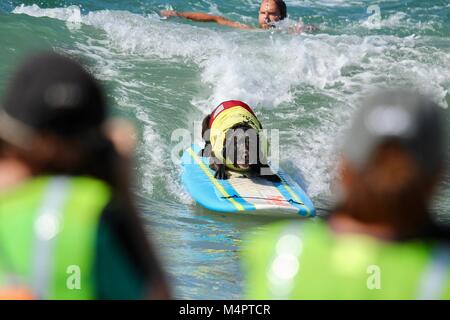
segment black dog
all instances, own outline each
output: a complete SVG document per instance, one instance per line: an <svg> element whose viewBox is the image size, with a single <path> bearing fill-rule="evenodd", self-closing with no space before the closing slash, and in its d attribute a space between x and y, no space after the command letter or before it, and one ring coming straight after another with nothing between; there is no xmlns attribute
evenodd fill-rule
<svg viewBox="0 0 450 320"><path fill-rule="evenodd" d="M270 170L265 154L260 148L260 137L259 130L255 130L249 123L244 121L236 123L226 131L225 137L221 151L221 157L217 156L212 149L211 140L211 119L218 108L204 118L202 124L202 136L205 142L205 147L200 151L199 155L203 157L210 157L210 168L215 171L215 178L220 179L228 179L229 177L227 170L239 171L246 175L257 175L265 178L271 181L279 182L280 178ZM240 101L230 101L235 104ZM231 102L226 102L218 107Z"/></svg>

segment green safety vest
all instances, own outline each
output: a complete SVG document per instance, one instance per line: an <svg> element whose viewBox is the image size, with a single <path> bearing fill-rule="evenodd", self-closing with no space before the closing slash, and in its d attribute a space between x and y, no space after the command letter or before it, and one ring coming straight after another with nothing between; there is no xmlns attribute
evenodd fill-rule
<svg viewBox="0 0 450 320"><path fill-rule="evenodd" d="M87 177L72 177L59 176L55 177L38 177L0 194L0 287L7 286L12 278L17 279L26 284L38 299L95 299L95 291L93 273L97 233L100 216L110 197L110 190L103 182Z"/></svg>
<svg viewBox="0 0 450 320"><path fill-rule="evenodd" d="M372 237L358 234L333 234L325 223L317 221L303 223L283 223L272 226L248 239L248 244L243 253L243 266L246 282L246 298L253 299L450 299L450 248L440 243L423 241L389 242L380 241Z"/></svg>

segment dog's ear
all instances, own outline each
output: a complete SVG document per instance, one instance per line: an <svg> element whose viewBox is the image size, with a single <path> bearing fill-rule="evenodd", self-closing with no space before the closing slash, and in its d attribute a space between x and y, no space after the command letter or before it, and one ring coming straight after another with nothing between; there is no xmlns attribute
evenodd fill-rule
<svg viewBox="0 0 450 320"><path fill-rule="evenodd" d="M223 161L226 161L227 157L226 159L227 155L227 144L228 142L227 137L225 137L223 146L222 151L222 158L226 160Z"/></svg>
<svg viewBox="0 0 450 320"><path fill-rule="evenodd" d="M236 138L234 135L232 130L228 130L225 136L223 144L222 153L222 157L225 161L229 161L233 163L236 163L237 155L237 149ZM229 154L227 153L229 149L233 153ZM233 156L233 160L229 158L230 155Z"/></svg>
<svg viewBox="0 0 450 320"><path fill-rule="evenodd" d="M203 120L202 125L202 137L207 143L210 142L210 131L209 122L210 124L211 115L207 115Z"/></svg>
<svg viewBox="0 0 450 320"><path fill-rule="evenodd" d="M262 142L260 134L258 134L257 137L257 161L258 165L260 165L264 166L268 165L268 161L266 152L267 150L261 148L262 146Z"/></svg>
<svg viewBox="0 0 450 320"><path fill-rule="evenodd" d="M212 150L211 151L209 123L210 121L211 115L208 115L203 119L202 124L202 138L205 142L206 143L204 149L203 149L199 152L199 156L206 157L207 157L211 156Z"/></svg>
<svg viewBox="0 0 450 320"><path fill-rule="evenodd" d="M214 157L214 155L212 151L212 147L209 141L201 151L200 149L199 156L204 157Z"/></svg>

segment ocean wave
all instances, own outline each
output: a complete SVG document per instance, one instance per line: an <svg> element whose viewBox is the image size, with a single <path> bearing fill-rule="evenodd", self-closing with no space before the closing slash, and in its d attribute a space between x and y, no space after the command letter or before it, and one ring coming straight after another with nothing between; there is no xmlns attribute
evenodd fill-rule
<svg viewBox="0 0 450 320"><path fill-rule="evenodd" d="M125 56L133 63L145 61L171 64L197 72L192 78L202 90L192 95L183 96L203 113L208 112L221 101L229 99L242 99L256 108L260 113L288 106L290 111L288 118L268 126L275 127L284 123L296 123L290 127L280 127L288 136L289 143L283 146L283 157L293 159L304 171L304 176L310 185L309 192L314 197L326 193L334 174L332 167L335 151L335 137L341 135L361 96L375 87L409 87L430 95L446 108L450 85L450 53L448 49L434 48L430 43L430 38L419 36L400 37L392 35L354 35L338 34L296 35L262 31L248 32L226 29L217 29L170 20L162 20L155 14L145 16L123 11L93 11L81 16L80 7L42 9L37 6L22 6L16 8L13 12L39 17L48 17L68 22L85 24L100 30L106 38L98 50L85 44L80 44L79 49L104 65L103 78L117 82L122 89L120 96L126 97L148 88L128 88L119 82L120 74L114 64ZM153 147L143 152L143 160L153 164L144 167L146 188L152 194L155 181L164 178L161 173L168 157L167 142L146 109L130 100L125 100L122 105L135 105L137 117L145 124L143 144ZM394 28L409 20L406 14L399 12L382 21L385 27ZM329 97L327 104L315 106L311 101L299 102L305 94L310 95L323 95ZM176 172L169 176L172 194L181 194ZM301 124L306 121L312 121L316 124L306 130ZM319 1L328 5L338 5L343 1Z"/></svg>

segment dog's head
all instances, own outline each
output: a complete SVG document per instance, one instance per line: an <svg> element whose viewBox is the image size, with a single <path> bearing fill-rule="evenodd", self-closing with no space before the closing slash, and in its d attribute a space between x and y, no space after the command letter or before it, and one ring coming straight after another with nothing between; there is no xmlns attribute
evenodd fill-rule
<svg viewBox="0 0 450 320"><path fill-rule="evenodd" d="M226 132L225 137L222 156L225 160L226 165L231 168L241 171L249 170L253 166L260 164L260 138L259 131L244 123L239 123L231 128Z"/></svg>

